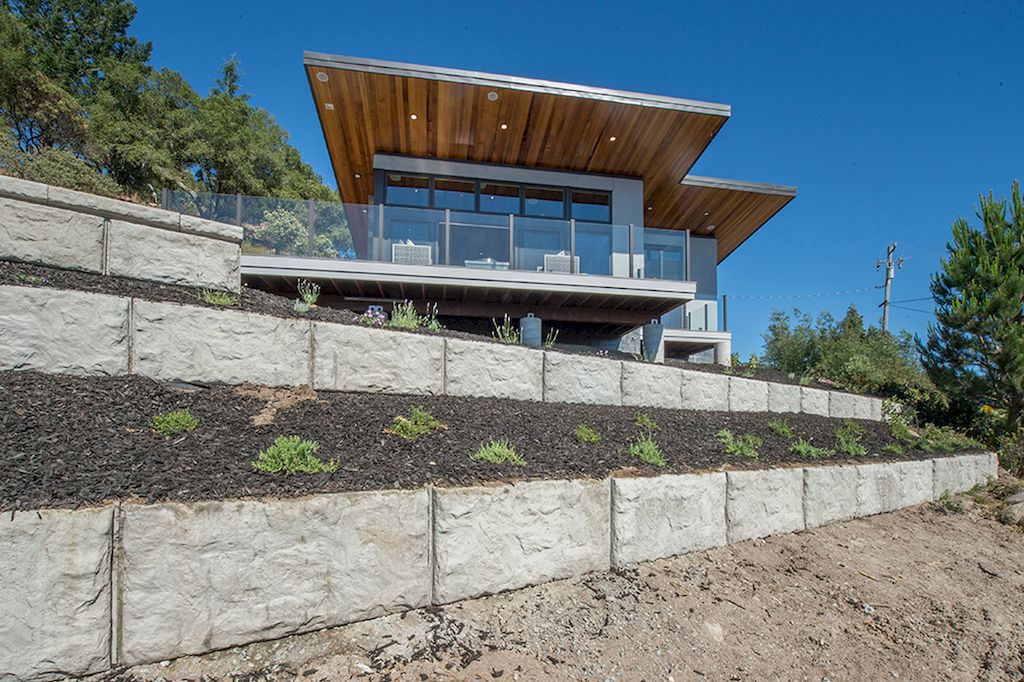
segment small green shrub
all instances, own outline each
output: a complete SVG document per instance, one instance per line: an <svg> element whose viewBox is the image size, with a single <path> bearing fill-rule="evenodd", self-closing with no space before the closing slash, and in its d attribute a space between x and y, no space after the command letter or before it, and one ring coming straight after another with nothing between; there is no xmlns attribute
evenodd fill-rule
<svg viewBox="0 0 1024 682"><path fill-rule="evenodd" d="M639 459L643 462L652 466L661 467L665 466L666 462L658 445L649 434L645 434L638 437L629 447L629 455Z"/></svg>
<svg viewBox="0 0 1024 682"><path fill-rule="evenodd" d="M553 348L556 344L559 333L559 330L555 328L552 328L548 330L543 343L544 347L549 348Z"/></svg>
<svg viewBox="0 0 1024 682"><path fill-rule="evenodd" d="M389 324L389 327L408 330L420 329L420 316L411 302L407 300L401 303L396 303L393 307Z"/></svg>
<svg viewBox="0 0 1024 682"><path fill-rule="evenodd" d="M726 453L751 459L758 459L758 454L757 449L763 445L763 440L760 438L751 434L745 434L740 436L736 436L729 430L723 429L716 434L716 438L723 444Z"/></svg>
<svg viewBox="0 0 1024 682"><path fill-rule="evenodd" d="M891 454L898 455L903 455L905 451L904 447L897 443L888 443L883 447L883 451Z"/></svg>
<svg viewBox="0 0 1024 682"><path fill-rule="evenodd" d="M639 411L635 413L634 420L637 427L649 432L659 429L658 425L653 418L646 413Z"/></svg>
<svg viewBox="0 0 1024 682"><path fill-rule="evenodd" d="M578 442L588 444L600 442L601 438L599 434L591 427L585 424L579 424L576 429L575 436Z"/></svg>
<svg viewBox="0 0 1024 682"><path fill-rule="evenodd" d="M314 455L319 448L319 443L313 440L303 439L298 436L278 436L273 444L265 450L259 452L258 457L252 464L254 469L268 473L278 473L283 471L287 474L304 473L331 473L337 470L337 462L333 459L325 462Z"/></svg>
<svg viewBox="0 0 1024 682"><path fill-rule="evenodd" d="M920 437L914 441L914 447L925 452L932 452L936 451L949 452L984 449L984 445L973 439L958 432L954 429L947 427L939 427L932 425L927 425L922 428Z"/></svg>
<svg viewBox="0 0 1024 682"><path fill-rule="evenodd" d="M769 422L768 427L775 434L788 439L793 439L795 435L792 429L785 421L779 420L774 420Z"/></svg>
<svg viewBox="0 0 1024 682"><path fill-rule="evenodd" d="M22 273L17 273L16 278L18 282L32 286L42 286L47 280L41 276Z"/></svg>
<svg viewBox="0 0 1024 682"><path fill-rule="evenodd" d="M429 306L426 314L420 315L411 301L407 300L394 305L388 326L395 328L407 330L425 329L432 332L437 332L443 328L437 318L437 307L436 303Z"/></svg>
<svg viewBox="0 0 1024 682"><path fill-rule="evenodd" d="M500 326L496 320L492 319L492 324L495 330L491 336L502 343L513 345L521 343L521 332L513 323L507 314L503 316L503 321Z"/></svg>
<svg viewBox="0 0 1024 682"><path fill-rule="evenodd" d="M905 418L900 414L894 413L889 418L890 435L898 441L907 442L912 442L917 438L917 434L913 432Z"/></svg>
<svg viewBox="0 0 1024 682"><path fill-rule="evenodd" d="M294 311L299 314L306 314L316 303L320 294L320 286L307 280L299 279L297 286L299 297L293 304Z"/></svg>
<svg viewBox="0 0 1024 682"><path fill-rule="evenodd" d="M198 420L192 415L188 409L180 409L153 416L151 422L153 429L165 436L173 436L188 431L194 430L198 425Z"/></svg>
<svg viewBox="0 0 1024 682"><path fill-rule="evenodd" d="M493 439L487 443L482 444L476 452L470 455L470 458L475 461L485 461L494 464L510 464L518 466L525 465L525 461L517 452L514 447L509 441L504 439L500 440Z"/></svg>
<svg viewBox="0 0 1024 682"><path fill-rule="evenodd" d="M868 452L860 442L864 430L862 426L854 422L847 420L836 431L837 450L841 453L855 457L865 456Z"/></svg>
<svg viewBox="0 0 1024 682"><path fill-rule="evenodd" d="M1020 429L1016 432L1003 437L999 444L999 464L1012 475L1020 478L1024 478L1024 429Z"/></svg>
<svg viewBox="0 0 1024 682"><path fill-rule="evenodd" d="M940 510L949 513L963 513L964 509L960 501L952 497L948 491L945 491L935 503Z"/></svg>
<svg viewBox="0 0 1024 682"><path fill-rule="evenodd" d="M441 429L447 429L447 425L443 424L427 411L420 406L413 406L408 417L401 415L395 417L391 426L385 429L385 432L409 440L428 434Z"/></svg>
<svg viewBox="0 0 1024 682"><path fill-rule="evenodd" d="M789 451L793 454L803 457L816 458L821 458L830 457L836 453L832 450L815 446L803 438L799 438L790 445Z"/></svg>
<svg viewBox="0 0 1024 682"><path fill-rule="evenodd" d="M231 292L208 289L204 288L199 291L199 300L206 304L227 307L238 305L240 298L238 295Z"/></svg>

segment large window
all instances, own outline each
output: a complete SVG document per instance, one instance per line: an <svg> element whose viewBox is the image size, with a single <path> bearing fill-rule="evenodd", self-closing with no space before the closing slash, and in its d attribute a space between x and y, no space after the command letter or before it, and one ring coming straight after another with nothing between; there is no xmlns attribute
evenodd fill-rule
<svg viewBox="0 0 1024 682"><path fill-rule="evenodd" d="M434 207L440 209L446 208L455 210L474 211L476 198L476 183L471 180L465 180L441 178L436 178L434 189Z"/></svg>
<svg viewBox="0 0 1024 682"><path fill-rule="evenodd" d="M388 203L404 206L426 207L430 205L429 178L425 176L415 176L395 174L387 174L386 181Z"/></svg>
<svg viewBox="0 0 1024 682"><path fill-rule="evenodd" d="M566 220L570 218L591 223L611 223L611 193L598 190L585 190L562 187L542 186L493 181L421 175L410 175L377 171L383 175L384 203L390 205L441 209Z"/></svg>

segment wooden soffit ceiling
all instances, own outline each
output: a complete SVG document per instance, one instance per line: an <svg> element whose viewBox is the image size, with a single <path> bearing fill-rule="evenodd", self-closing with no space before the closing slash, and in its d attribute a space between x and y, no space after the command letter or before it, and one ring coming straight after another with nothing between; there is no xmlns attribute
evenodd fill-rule
<svg viewBox="0 0 1024 682"><path fill-rule="evenodd" d="M382 153L643 178L646 197L675 196L678 185L730 115L730 106L718 104L513 77L311 53L305 53L304 63L343 202L368 203L373 193L373 155ZM683 227L660 207L658 224L665 227Z"/></svg>
<svg viewBox="0 0 1024 682"><path fill-rule="evenodd" d="M782 185L755 183L697 176L687 176L669 192L660 195L647 213L646 225L653 227L670 227L691 230L694 235L715 236L717 244L717 259L720 263L796 196L796 188Z"/></svg>

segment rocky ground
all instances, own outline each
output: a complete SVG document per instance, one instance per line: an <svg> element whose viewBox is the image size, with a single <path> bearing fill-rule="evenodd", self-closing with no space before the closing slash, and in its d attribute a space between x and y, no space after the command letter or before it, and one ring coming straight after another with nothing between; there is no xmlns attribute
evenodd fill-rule
<svg viewBox="0 0 1024 682"><path fill-rule="evenodd" d="M1021 482L1003 479L987 492L812 530L646 564L631 569L586 577L210 654L148 665L95 678L123 682L159 680L400 680L886 680L1024 680L1024 535L1020 526L1000 523L993 518L1006 513L1004 499L1020 493Z"/></svg>

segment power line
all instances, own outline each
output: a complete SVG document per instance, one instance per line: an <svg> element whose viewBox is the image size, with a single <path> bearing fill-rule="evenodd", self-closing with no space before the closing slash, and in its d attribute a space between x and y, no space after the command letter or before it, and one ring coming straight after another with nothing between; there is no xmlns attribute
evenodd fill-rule
<svg viewBox="0 0 1024 682"><path fill-rule="evenodd" d="M890 304L905 303L911 302L928 301L933 300L933 296L929 296L925 297L915 298L910 299L906 299L895 301L890 301Z"/></svg>
<svg viewBox="0 0 1024 682"><path fill-rule="evenodd" d="M884 284L883 285L838 291L813 293L791 294L753 295L729 295L730 300L740 299L741 300L767 300L790 299L813 298L843 295L874 291L883 288Z"/></svg>
<svg viewBox="0 0 1024 682"><path fill-rule="evenodd" d="M902 310L920 313L929 315L934 314L934 311L929 311L912 308L907 307L898 305L890 304L891 308L896 308Z"/></svg>

